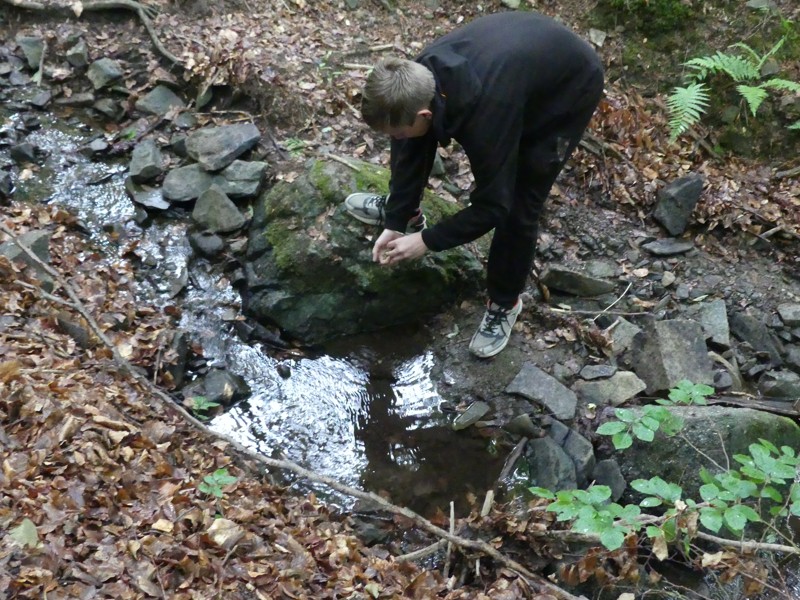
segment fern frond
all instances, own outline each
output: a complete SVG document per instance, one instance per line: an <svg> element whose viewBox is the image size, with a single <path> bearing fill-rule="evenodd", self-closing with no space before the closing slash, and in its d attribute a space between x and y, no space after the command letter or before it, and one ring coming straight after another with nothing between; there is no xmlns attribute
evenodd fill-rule
<svg viewBox="0 0 800 600"><path fill-rule="evenodd" d="M800 120L799 120L787 127L788 129L793 130L800 130Z"/></svg>
<svg viewBox="0 0 800 600"><path fill-rule="evenodd" d="M740 85L736 88L746 101L753 116L755 116L758 109L766 98L768 93L762 86L754 86Z"/></svg>
<svg viewBox="0 0 800 600"><path fill-rule="evenodd" d="M771 88L791 92L800 93L800 83L788 80L777 78L769 79L761 85L764 87Z"/></svg>
<svg viewBox="0 0 800 600"><path fill-rule="evenodd" d="M698 71L695 77L698 80L703 80L710 74L719 72L724 73L731 77L734 81L739 82L759 79L760 75L759 71L755 63L740 56L722 53L719 50L715 55L695 58L683 64Z"/></svg>
<svg viewBox="0 0 800 600"><path fill-rule="evenodd" d="M748 45L743 42L738 42L730 46L730 47L743 49L751 55L756 63L761 62L761 56L752 48Z"/></svg>
<svg viewBox="0 0 800 600"><path fill-rule="evenodd" d="M670 113L669 127L670 131L670 141L674 141L683 133L700 120L709 105L710 98L707 87L701 81L684 87L676 87L666 101L667 107Z"/></svg>

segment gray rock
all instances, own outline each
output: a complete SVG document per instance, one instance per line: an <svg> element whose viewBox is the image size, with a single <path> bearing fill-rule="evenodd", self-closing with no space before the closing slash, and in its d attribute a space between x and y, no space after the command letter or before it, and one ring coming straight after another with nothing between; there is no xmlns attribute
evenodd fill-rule
<svg viewBox="0 0 800 600"><path fill-rule="evenodd" d="M19 165L27 163L36 163L37 158L36 147L32 144L28 142L24 142L10 147L9 154L12 160Z"/></svg>
<svg viewBox="0 0 800 600"><path fill-rule="evenodd" d="M692 242L673 238L661 239L642 244L642 248L657 256L671 256L685 253L693 249L694 245Z"/></svg>
<svg viewBox="0 0 800 600"><path fill-rule="evenodd" d="M421 260L404 262L388 270L371 261L372 237L376 228L360 223L347 214L342 205L343 198L356 189L387 189L389 176L387 170L368 163L347 159L359 168L358 172L335 161L312 160L304 173L293 182L279 182L261 195L254 208L248 241L245 268L247 280L245 311L259 321L281 327L287 334L308 343L317 343L340 336L371 331L403 323L415 322L441 310L456 299L477 289L484 270L475 256L464 247L425 255ZM459 208L429 193L424 199L426 214L433 221L440 221Z"/></svg>
<svg viewBox="0 0 800 600"><path fill-rule="evenodd" d="M454 430L463 430L479 421L482 418L490 411L490 407L487 403L480 401L473 401L463 413L459 414L454 421L452 426Z"/></svg>
<svg viewBox="0 0 800 600"><path fill-rule="evenodd" d="M587 297L596 296L611 292L615 289L615 283L592 277L567 268L552 266L541 276L541 282L549 288L580 297Z"/></svg>
<svg viewBox="0 0 800 600"><path fill-rule="evenodd" d="M530 438L540 437L542 432L541 428L534 424L529 414L520 414L515 417L504 426L504 429L510 433Z"/></svg>
<svg viewBox="0 0 800 600"><path fill-rule="evenodd" d="M228 406L237 401L247 397L250 393L250 388L242 377L224 369L211 369L203 380L203 387L206 398L210 401L216 402L224 406Z"/></svg>
<svg viewBox="0 0 800 600"><path fill-rule="evenodd" d="M118 121L124 116L124 111L121 105L110 98L101 98L94 102L93 108L111 120Z"/></svg>
<svg viewBox="0 0 800 600"><path fill-rule="evenodd" d="M85 40L81 39L66 51L66 58L70 65L77 68L81 68L87 66L89 62L89 58L88 47Z"/></svg>
<svg viewBox="0 0 800 600"><path fill-rule="evenodd" d="M189 156L196 161L207 171L214 171L224 168L245 152L255 146L261 138L261 133L254 124L236 124L218 127L202 129L193 133L188 136L186 145Z"/></svg>
<svg viewBox="0 0 800 600"><path fill-rule="evenodd" d="M773 399L782 400L793 402L800 400L800 375L791 371L768 371L762 375L758 383L758 389L763 395Z"/></svg>
<svg viewBox="0 0 800 600"><path fill-rule="evenodd" d="M611 377L613 375L617 372L617 367L610 365L586 365L580 372L580 377L586 380L591 380Z"/></svg>
<svg viewBox="0 0 800 600"><path fill-rule="evenodd" d="M163 193L164 197L175 202L188 202L197 198L204 192L210 188L213 182L213 176L208 173L198 164L192 164L169 171L166 176L163 183Z"/></svg>
<svg viewBox="0 0 800 600"><path fill-rule="evenodd" d="M225 247L225 241L219 236L207 231L191 232L188 237L190 245L198 254L206 258L215 258L221 254Z"/></svg>
<svg viewBox="0 0 800 600"><path fill-rule="evenodd" d="M553 438L549 436L528 441L526 452L526 459L529 465L529 481L530 485L541 487L553 491L572 489L578 489L574 464L572 460Z"/></svg>
<svg viewBox="0 0 800 600"><path fill-rule="evenodd" d="M78 92L80 93L75 93L68 97L59 97L53 102L60 106L83 107L89 107L93 106L96 100L95 95L91 92Z"/></svg>
<svg viewBox="0 0 800 600"><path fill-rule="evenodd" d="M587 261L585 267L586 272L590 277L604 279L616 277L619 271L619 267L615 261L606 259L593 259Z"/></svg>
<svg viewBox="0 0 800 600"><path fill-rule="evenodd" d="M120 79L124 73L118 61L108 58L101 58L90 65L87 72L87 76L91 82L95 91L108 86Z"/></svg>
<svg viewBox="0 0 800 600"><path fill-rule="evenodd" d="M239 198L254 197L260 192L267 166L265 162L253 162L234 160L231 164L214 177L214 183L218 186L231 198Z"/></svg>
<svg viewBox="0 0 800 600"><path fill-rule="evenodd" d="M22 50L29 68L33 70L38 70L44 50L44 39L40 36L30 36L19 34L14 38L16 42Z"/></svg>
<svg viewBox="0 0 800 600"><path fill-rule="evenodd" d="M701 303L695 306L688 308L686 314L694 318L698 319L704 330L707 338L713 343L728 349L731 345L729 324L728 319L726 305L723 300L716 299L711 301Z"/></svg>
<svg viewBox="0 0 800 600"><path fill-rule="evenodd" d="M755 316L743 313L735 313L731 316L730 324L731 331L736 338L749 344L757 351L765 352L769 354L772 366L780 366L783 362L781 357L782 349L780 342L775 338L771 334L763 319Z"/></svg>
<svg viewBox="0 0 800 600"><path fill-rule="evenodd" d="M171 89L164 85L158 85L153 89L134 103L136 109L147 114L162 116L168 113L172 108L183 108L184 102Z"/></svg>
<svg viewBox="0 0 800 600"><path fill-rule="evenodd" d="M32 98L28 101L31 106L41 109L45 108L49 104L52 99L52 93L48 90L43 90L38 93Z"/></svg>
<svg viewBox="0 0 800 600"><path fill-rule="evenodd" d="M611 500L615 502L621 498L625 491L627 484L623 476L619 465L615 459L607 459L606 460L598 461L592 473L592 478L596 484L608 486L611 490Z"/></svg>
<svg viewBox="0 0 800 600"><path fill-rule="evenodd" d="M31 268L42 287L46 292L52 292L55 286L53 279L42 267L17 245L13 239L0 244L0 256L5 256L11 261L26 265ZM49 247L50 233L46 231L34 230L23 234L18 237L19 242L31 250L33 254L46 264L50 263Z"/></svg>
<svg viewBox="0 0 800 600"><path fill-rule="evenodd" d="M198 199L192 212L192 219L200 226L214 233L229 233L237 230L244 226L246 219L235 204L229 199L225 193L213 184L209 189L202 193Z"/></svg>
<svg viewBox="0 0 800 600"><path fill-rule="evenodd" d="M595 466L596 462L592 444L586 438L576 431L555 420L550 420L549 427L549 434L571 459L575 467L576 482L579 487L585 487Z"/></svg>
<svg viewBox="0 0 800 600"><path fill-rule="evenodd" d="M703 329L699 323L687 320L667 320L653 323L649 328L635 337L631 348L635 373L647 384L647 392L650 394L671 389L681 380L688 379L694 383L712 385L713 381L712 363L707 351Z"/></svg>
<svg viewBox="0 0 800 600"><path fill-rule="evenodd" d="M163 160L161 152L157 144L151 139L147 139L136 145L132 152L129 173L132 180L136 183L146 183L162 175L163 171Z"/></svg>
<svg viewBox="0 0 800 600"><path fill-rule="evenodd" d="M647 388L646 384L634 373L627 371L619 371L608 379L597 381L580 381L575 384L574 388L577 394L585 401L600 405L608 405L617 406L629 400Z"/></svg>
<svg viewBox="0 0 800 600"><path fill-rule="evenodd" d="M612 349L615 356L622 354L631 347L634 337L642 331L640 327L621 317L619 317L616 321L611 330Z"/></svg>
<svg viewBox="0 0 800 600"><path fill-rule="evenodd" d="M678 179L670 183L657 193L657 204L653 215L654 219L667 229L670 234L674 236L681 235L687 228L692 213L701 195L704 183L703 177L699 175L690 175Z"/></svg>
<svg viewBox="0 0 800 600"><path fill-rule="evenodd" d="M183 129L190 129L196 126L198 122L197 117L190 112L184 111L177 115L173 121L176 128Z"/></svg>
<svg viewBox="0 0 800 600"><path fill-rule="evenodd" d="M786 327L795 327L800 325L800 304L794 303L785 303L778 305L777 309L781 319Z"/></svg>
<svg viewBox="0 0 800 600"><path fill-rule="evenodd" d="M505 390L508 394L516 394L541 404L551 411L556 418L562 420L570 420L574 418L577 404L577 397L575 393L557 380L528 361Z"/></svg>
<svg viewBox="0 0 800 600"><path fill-rule="evenodd" d="M671 412L685 420L680 436L669 437L659 432L653 442L648 443L635 440L633 446L615 455L624 477L629 481L640 478L648 479L657 475L682 487L684 491L683 497L698 498L698 490L702 482L698 472L703 466L712 473L720 473L720 467L728 464L731 457L737 454L749 455L748 446L762 438L766 438L778 447L785 445L794 448L800 448L800 428L789 418L761 411L739 407L705 406L669 407ZM641 414L641 409L632 409L635 414Z"/></svg>
<svg viewBox="0 0 800 600"><path fill-rule="evenodd" d="M132 201L148 209L165 210L170 207L170 203L164 199L161 189L135 183L131 177L126 177L125 184L125 189L128 196Z"/></svg>

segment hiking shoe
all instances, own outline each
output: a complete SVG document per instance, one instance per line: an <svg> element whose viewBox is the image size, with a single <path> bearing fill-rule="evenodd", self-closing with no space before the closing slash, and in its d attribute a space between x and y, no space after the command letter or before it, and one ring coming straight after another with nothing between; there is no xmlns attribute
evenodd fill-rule
<svg viewBox="0 0 800 600"><path fill-rule="evenodd" d="M385 206L388 196L366 193L355 193L348 196L344 202L347 212L356 219L366 224L383 226L385 218ZM426 228L426 219L424 214L419 209L416 215L410 219L406 228L406 232L411 233L420 232Z"/></svg>
<svg viewBox="0 0 800 600"><path fill-rule="evenodd" d="M506 309L492 302L489 303L480 326L472 338L469 348L474 355L483 358L494 356L503 350L509 341L512 329L522 309L522 302L519 298L514 308Z"/></svg>

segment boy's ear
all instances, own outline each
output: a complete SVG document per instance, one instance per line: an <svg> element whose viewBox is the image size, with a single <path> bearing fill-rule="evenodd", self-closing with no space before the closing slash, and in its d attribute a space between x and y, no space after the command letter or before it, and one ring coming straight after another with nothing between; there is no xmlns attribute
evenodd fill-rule
<svg viewBox="0 0 800 600"><path fill-rule="evenodd" d="M424 109L417 112L418 115L423 117L425 119L430 120L432 117L432 112L428 109Z"/></svg>

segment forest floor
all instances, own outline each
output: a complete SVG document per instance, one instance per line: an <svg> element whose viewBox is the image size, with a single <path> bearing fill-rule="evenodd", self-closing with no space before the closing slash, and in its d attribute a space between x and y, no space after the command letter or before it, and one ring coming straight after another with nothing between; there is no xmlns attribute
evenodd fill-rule
<svg viewBox="0 0 800 600"><path fill-rule="evenodd" d="M302 497L276 483L262 466L242 458L230 445L195 427L155 392L147 377L163 353L162 332L170 328L172 316L136 302L132 264L107 264L88 247L68 214L49 207L12 204L1 209L3 227L16 234L45 227L52 231L51 264L60 277L52 294L42 294L26 270L0 258L0 489L0 586L11 598L154 597L179 598L530 598L538 588L495 561L483 560L480 579L448 580L438 571L394 560L389 547L365 547L354 534L346 515L337 515L313 497ZM169 69L134 13L102 11L69 18L2 5L0 37L5 44L18 32L43 32L56 48L74 32L82 33L94 56L138 56L140 67L125 76L133 100L159 80L212 86L218 99L200 115L205 123L221 123L253 118L267 134L264 148L275 180L296 178L307 158L331 153L387 163L387 143L364 128L358 117L358 94L369 64L388 53L414 56L427 41L482 13L504 10L501 6L446 2L341 4L327 0L244 0L224 3L200 0L161 6L153 28L183 69ZM725 275L746 285L753 263L778 267L757 269L771 302L785 293L787 276L796 281L800 263L800 184L797 177L797 134L768 160L710 155L717 143L713 130L704 127L669 144L663 90L679 82L675 65L668 71L645 41L634 66L626 32L609 28L600 52L609 70L607 93L586 140L556 189L547 234L566 241L572 233L553 218L560 207L577 219L573 231L595 232L617 228L617 235L654 225L648 216L660 186L684 174L701 172L707 183L697 214L694 242L724 265ZM457 525L506 549L524 549L527 555L550 552L510 516L497 513L483 520L473 515ZM709 2L704 25L738 42L767 29L722 1L726 12ZM446 177L432 180L434 190L455 201L472 184L465 158L456 148L444 151ZM532 8L557 16L589 38L595 1L537 2ZM93 330L77 306L85 306L98 328L83 345L64 332L63 322L76 321ZM235 480L219 486L218 496L200 483L221 468ZM786 18L800 19L794 0L776 2ZM466 552L457 562L474 566L475 556ZM407 529L411 521L396 515L397 529ZM125 373L125 364L134 364L138 377ZM788 76L800 81L799 63ZM448 527L443 515L433 523Z"/></svg>

